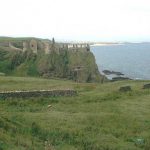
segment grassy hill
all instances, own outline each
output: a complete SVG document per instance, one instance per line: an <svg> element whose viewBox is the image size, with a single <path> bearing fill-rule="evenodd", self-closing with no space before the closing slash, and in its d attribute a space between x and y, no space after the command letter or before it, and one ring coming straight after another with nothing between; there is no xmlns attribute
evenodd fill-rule
<svg viewBox="0 0 150 150"><path fill-rule="evenodd" d="M39 78L21 77L0 77L0 91L7 90L23 90L44 89L63 88L65 87L77 89L79 95L72 97L51 97L47 98L41 97L37 98L15 99L10 98L6 99L0 99L0 150L42 150L44 149L49 150L150 150L150 90L143 90L142 88L144 84L150 81L126 81L102 84L94 83L77 83L66 80L51 80ZM131 92L122 93L117 90L121 87L121 86L129 85L133 88ZM52 107L48 109L47 105L52 105Z"/></svg>

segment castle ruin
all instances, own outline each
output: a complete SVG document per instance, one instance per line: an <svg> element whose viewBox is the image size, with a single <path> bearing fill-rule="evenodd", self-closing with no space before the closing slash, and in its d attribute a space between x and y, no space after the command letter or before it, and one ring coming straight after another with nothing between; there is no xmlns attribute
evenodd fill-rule
<svg viewBox="0 0 150 150"><path fill-rule="evenodd" d="M40 52L42 52L46 54L49 54L54 51L55 51L58 55L61 51L66 50L70 51L75 52L79 51L84 52L90 51L90 47L89 44L85 43L56 43L53 37L52 41L48 40L44 40L32 38L29 39L27 39L20 41L19 42L19 47L17 46L15 42L12 41L6 42L1 43L0 41L0 46L9 47L14 50L17 50L25 52L26 51L31 51L36 54Z"/></svg>

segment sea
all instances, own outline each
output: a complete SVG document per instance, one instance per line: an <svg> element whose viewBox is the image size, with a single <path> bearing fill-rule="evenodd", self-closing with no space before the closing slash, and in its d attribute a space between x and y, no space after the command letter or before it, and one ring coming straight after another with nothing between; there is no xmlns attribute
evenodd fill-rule
<svg viewBox="0 0 150 150"><path fill-rule="evenodd" d="M97 65L98 65L99 70L103 75L103 70L106 70L119 72L123 73L125 77L128 77L132 79L141 80L150 80L150 43L125 43L121 44L111 45L91 46L91 50L93 53L95 57ZM112 75L114 74L106 76L110 79L116 76L117 75Z"/></svg>

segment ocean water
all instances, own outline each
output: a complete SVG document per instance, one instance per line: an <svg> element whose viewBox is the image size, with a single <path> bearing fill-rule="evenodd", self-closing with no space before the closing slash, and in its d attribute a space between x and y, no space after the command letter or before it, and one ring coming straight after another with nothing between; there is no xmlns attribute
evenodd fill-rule
<svg viewBox="0 0 150 150"><path fill-rule="evenodd" d="M95 56L96 62L98 66L100 72L102 72L104 70L108 70L117 71L122 73L126 75L124 76L134 79L140 79L145 80L150 79L150 43L138 43L134 44L129 43L127 44L118 45L104 46L91 46L91 50Z"/></svg>

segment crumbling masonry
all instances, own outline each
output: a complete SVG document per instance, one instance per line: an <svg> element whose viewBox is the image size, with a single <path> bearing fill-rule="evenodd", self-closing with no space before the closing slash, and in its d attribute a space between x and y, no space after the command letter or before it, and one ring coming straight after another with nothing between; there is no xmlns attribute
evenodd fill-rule
<svg viewBox="0 0 150 150"><path fill-rule="evenodd" d="M0 46L6 47L9 48L9 47L14 50L17 50L25 52L26 51L31 51L36 54L42 52L46 54L50 54L53 50L54 51L59 54L62 50L66 50L75 52L80 51L84 52L89 51L90 51L90 47L89 44L85 43L56 43L53 37L52 41L48 40L43 40L32 38L31 39L23 40L21 44L21 41L19 44L19 48L18 45L14 42L12 41L6 42L1 43L0 41Z"/></svg>

